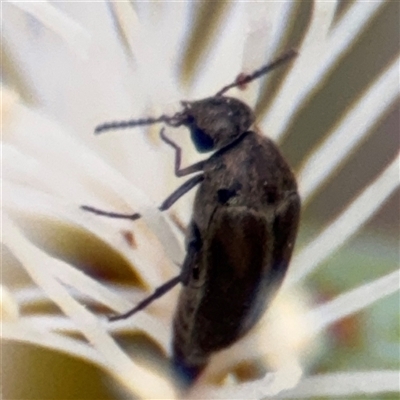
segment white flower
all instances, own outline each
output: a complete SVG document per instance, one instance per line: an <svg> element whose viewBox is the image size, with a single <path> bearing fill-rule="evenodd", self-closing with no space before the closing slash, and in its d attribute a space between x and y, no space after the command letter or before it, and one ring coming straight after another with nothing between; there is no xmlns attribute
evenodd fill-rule
<svg viewBox="0 0 400 400"><path fill-rule="evenodd" d="M251 72L294 45L300 54L295 61L263 80L252 82L245 91L231 91L257 109L260 131L282 143L292 163L299 164L297 174L305 211L297 248L283 289L257 328L237 344L215 356L191 394L195 397L241 399L330 397L399 392L399 372L372 361L359 371L339 370L323 374L303 373L319 360L305 355L326 342L318 341L332 324L365 308L400 289L398 265L372 275L360 268L353 286L332 300L312 306L315 296L305 296L306 279L323 263L329 269L332 258L356 234L372 232L363 227L399 187L399 158L394 139L392 148L376 149L376 163L362 177L359 171L370 167L370 159L354 173L349 161L366 154L361 145L376 134L376 124L387 117L399 98L398 49L363 48L384 16L390 23L395 5L382 1L369 2L355 1L344 10L340 1L288 2L173 2L169 3L149 2L15 2L3 3L2 173L3 243L2 338L11 343L20 342L56 351L53 360L63 353L94 364L116 380L111 389L122 396L148 398L175 398L175 388L162 369L154 366L168 355L171 325L177 289L132 318L110 324L102 315L110 310L121 314L147 295L131 286L144 285L149 291L173 276L184 255L183 236L174 222L189 223L193 194L184 197L167 213L158 212L157 205L181 182L173 178L173 152L154 138L160 126L108 133L97 137L92 134L94 127L105 121L173 114L180 100L200 99L212 95L242 72ZM152 366L120 343L124 335L130 335L129 345L139 342L131 333L144 333L158 351ZM141 212L143 219L133 222L98 217L80 210L82 204L123 213ZM184 147L184 166L200 160L183 129L167 131ZM250 364L258 374L261 359L274 371L256 379L244 381L241 366ZM346 182L354 182L352 193L340 193L331 203L321 188L347 191ZM4 352L3 363L17 371L21 366L10 351ZM25 389L10 378L5 389L15 397ZM312 219L311 210L318 214L318 201L324 201L324 214ZM62 396L66 387L75 385L65 377L65 386L54 397ZM367 61L351 56L359 51ZM375 68L367 64L381 57ZM387 22L386 32L395 29Z"/></svg>

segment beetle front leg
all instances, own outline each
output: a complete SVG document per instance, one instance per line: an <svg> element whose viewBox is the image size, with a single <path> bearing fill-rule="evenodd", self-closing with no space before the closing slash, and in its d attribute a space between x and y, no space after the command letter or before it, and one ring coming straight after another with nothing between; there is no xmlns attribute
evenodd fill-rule
<svg viewBox="0 0 400 400"><path fill-rule="evenodd" d="M197 172L202 171L204 166L204 161L193 164L185 168L181 169L181 147L179 146L165 135L163 127L160 132L160 139L175 149L175 164L174 171L176 176L179 177L185 176ZM160 205L159 209L162 211L166 210L172 206L179 198L203 180L203 175L199 175L194 177L186 182L176 190ZM105 216L110 218L134 220L141 218L140 213L126 214L106 211L91 206L83 205L80 208L84 210L100 216Z"/></svg>
<svg viewBox="0 0 400 400"><path fill-rule="evenodd" d="M176 177L180 177L191 174L197 172L202 171L204 166L204 161L199 162L191 165L185 168L181 169L181 156L182 150L180 146L179 146L173 141L166 136L164 132L164 128L162 128L160 132L160 139L175 149L175 165L174 170Z"/></svg>

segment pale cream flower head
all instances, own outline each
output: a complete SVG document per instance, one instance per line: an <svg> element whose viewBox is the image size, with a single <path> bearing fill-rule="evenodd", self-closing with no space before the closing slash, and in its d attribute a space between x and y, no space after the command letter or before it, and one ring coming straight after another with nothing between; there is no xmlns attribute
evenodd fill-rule
<svg viewBox="0 0 400 400"><path fill-rule="evenodd" d="M139 284L149 292L175 274L184 256L183 235L176 222L186 225L190 219L193 195L186 196L168 213L158 212L157 205L181 182L174 178L172 152L155 138L160 126L108 133L96 138L92 133L95 126L105 121L171 114L179 108L179 100L201 99L215 93L242 72L249 73L293 46L300 52L296 60L267 78L231 93L258 110L258 129L279 142L294 133L293 123L304 123L300 116L316 105L312 101L331 87L330 80L380 14L389 12L390 4L383 1L368 2L356 1L345 9L340 1L315 1L306 4L295 2L159 2L3 3L2 173L3 237L2 335L4 342L29 344L87 361L113 377L114 393L142 398L174 398L178 395L164 368L156 368L120 343L126 334L130 345L139 342L131 333L145 334L147 346L153 342L160 364L169 354L172 316L178 293L177 289L131 319L110 324L103 315L126 311L147 294L136 289ZM215 356L191 394L195 398L292 398L397 392L399 372L369 365L369 370L310 376L304 373L313 358L308 355L325 342L319 340L330 325L399 290L399 268L369 282L362 276L351 291L313 308L313 296L304 294L304 280L357 233L398 187L398 148L376 169L376 173L342 203L337 214L318 234L302 235L283 288L258 327L237 344ZM299 166L297 173L305 210L303 227L309 223L307 208L329 186L338 170L372 133L377 122L386 117L399 97L398 52L396 48L367 82L354 90L350 101L333 92L329 106L344 100L349 106L338 109L328 130L297 139L305 142L307 149L287 150ZM144 219L133 222L101 218L81 211L82 203L117 212L140 212ZM168 131L184 147L184 165L200 160L184 129ZM252 365L258 379L246 381L242 365ZM12 365L15 361L6 353L2 362ZM321 113L310 118L323 119ZM267 364L268 373L259 366ZM362 69L363 64L349 68Z"/></svg>

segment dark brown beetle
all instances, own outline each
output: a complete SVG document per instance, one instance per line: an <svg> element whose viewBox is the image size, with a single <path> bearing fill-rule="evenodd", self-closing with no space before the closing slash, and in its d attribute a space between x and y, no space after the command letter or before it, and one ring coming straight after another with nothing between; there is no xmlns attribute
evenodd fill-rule
<svg viewBox="0 0 400 400"><path fill-rule="evenodd" d="M294 175L274 143L269 139L249 129L255 120L254 112L245 104L237 99L223 96L231 87L242 85L255 79L294 56L296 52L290 51L273 63L225 87L213 97L191 102L182 102L183 111L170 116L104 124L96 128L96 132L161 122L173 127L184 126L188 128L198 152L217 150L210 158L181 169L181 149L161 132L161 138L175 149L175 174L179 177L198 172L202 172L187 181L167 198L159 208L165 210L192 188L199 184L193 208L193 214L186 238L187 253L180 274L163 285L136 307L124 314L109 318L115 320L130 317L179 283L183 284L174 318L173 351L173 364L180 378L187 386L192 384L207 364L211 354L229 346L248 332L259 320L284 278L293 249L296 236L300 212L300 200ZM81 207L96 214L119 218L139 219L140 214L127 215L102 211L88 206Z"/></svg>

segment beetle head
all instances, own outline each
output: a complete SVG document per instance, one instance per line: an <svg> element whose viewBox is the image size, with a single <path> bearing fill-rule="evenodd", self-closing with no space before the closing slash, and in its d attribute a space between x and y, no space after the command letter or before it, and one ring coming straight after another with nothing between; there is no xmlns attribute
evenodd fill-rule
<svg viewBox="0 0 400 400"><path fill-rule="evenodd" d="M184 109L181 114L181 125L187 126L190 131L193 142L196 148L200 152L204 152L221 149L231 143L249 129L255 119L254 113L247 105L235 98L220 96L216 96L197 101L189 102L182 102Z"/></svg>

